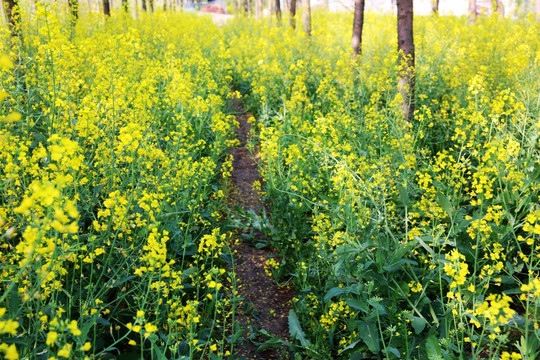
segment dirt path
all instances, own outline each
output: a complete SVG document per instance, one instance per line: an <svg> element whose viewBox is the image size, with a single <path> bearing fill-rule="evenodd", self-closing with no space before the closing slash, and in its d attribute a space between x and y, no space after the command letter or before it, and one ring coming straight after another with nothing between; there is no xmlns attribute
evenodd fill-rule
<svg viewBox="0 0 540 360"><path fill-rule="evenodd" d="M268 257L274 253L268 249L258 249L239 241L232 247L235 265L239 296L245 299L237 307L237 321L245 331L242 337L245 341L239 347L235 359L284 359L288 358L283 345L256 353L257 346L247 339L254 336L254 341L260 343L266 341L270 337L259 334L261 329L284 340L288 340L288 316L291 300L294 295L293 289L286 287L279 287L265 271L265 264ZM233 166L232 177L233 181L232 202L246 211L251 210L260 215L265 206L260 194L254 187L254 183L261 180L255 160L246 147L251 126L247 121L252 115L244 110L240 101L235 99L233 105L236 114L236 119L240 124L237 134L240 143L239 147L229 150L233 157Z"/></svg>

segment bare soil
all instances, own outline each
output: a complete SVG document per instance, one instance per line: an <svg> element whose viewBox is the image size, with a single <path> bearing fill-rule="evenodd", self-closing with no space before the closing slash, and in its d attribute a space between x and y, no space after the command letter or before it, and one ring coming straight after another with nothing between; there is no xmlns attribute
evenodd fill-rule
<svg viewBox="0 0 540 360"><path fill-rule="evenodd" d="M238 349L235 359L284 359L288 358L285 347L272 348L257 352L257 346L252 342L261 343L270 338L261 334L258 330L263 329L270 334L280 337L283 341L288 341L288 315L294 292L290 287L280 287L265 271L266 260L276 252L270 249L259 249L237 240L232 246L239 296L245 299L236 307L237 311L236 320L244 331L243 340ZM232 173L233 187L231 197L232 208L237 206L247 211L252 210L259 215L266 206L259 192L253 186L254 182L262 181L257 168L257 154L251 154L246 147L250 134L251 125L248 121L252 114L244 110L240 101L235 99L233 105L240 126L237 130L237 136L240 142L239 147L229 150L233 157L233 168ZM253 342L247 339L253 337ZM265 236L260 233L256 236Z"/></svg>

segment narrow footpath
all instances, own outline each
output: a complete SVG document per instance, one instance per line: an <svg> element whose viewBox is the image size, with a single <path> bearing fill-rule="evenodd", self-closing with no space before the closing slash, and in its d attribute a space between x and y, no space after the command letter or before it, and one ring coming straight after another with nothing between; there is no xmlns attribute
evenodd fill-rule
<svg viewBox="0 0 540 360"><path fill-rule="evenodd" d="M239 240L232 247L238 286L238 296L245 299L237 305L237 321L245 333L241 336L244 340L237 349L236 359L288 359L285 347L277 343L278 347L266 349L257 353L257 345L247 339L251 339L258 344L269 340L270 336L261 334L265 332L288 342L288 315L294 293L290 287L279 287L265 271L266 260L275 253L269 249L258 249ZM256 163L256 154L251 154L246 146L250 136L251 125L248 121L252 114L245 111L239 99L233 99L233 106L239 126L236 132L240 142L239 147L229 150L233 157L233 168L232 172L233 188L231 194L233 206L237 206L245 211L253 210L257 215L261 215L265 205L259 191L254 187L254 183L262 181Z"/></svg>

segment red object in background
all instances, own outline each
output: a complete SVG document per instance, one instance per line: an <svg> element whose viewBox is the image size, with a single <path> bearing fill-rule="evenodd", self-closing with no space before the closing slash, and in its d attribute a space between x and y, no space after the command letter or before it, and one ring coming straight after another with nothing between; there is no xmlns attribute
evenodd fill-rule
<svg viewBox="0 0 540 360"><path fill-rule="evenodd" d="M199 11L203 12L219 14L227 14L227 13L220 4L212 4L201 7L203 8Z"/></svg>

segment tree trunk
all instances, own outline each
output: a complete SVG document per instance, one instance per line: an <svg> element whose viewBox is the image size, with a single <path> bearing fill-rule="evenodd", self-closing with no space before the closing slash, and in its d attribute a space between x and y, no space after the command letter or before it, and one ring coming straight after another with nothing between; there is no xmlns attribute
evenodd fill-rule
<svg viewBox="0 0 540 360"><path fill-rule="evenodd" d="M150 11L153 13L154 11L154 0L149 0Z"/></svg>
<svg viewBox="0 0 540 360"><path fill-rule="evenodd" d="M244 5L243 3L244 10L244 14L246 17L249 13L249 0L244 0Z"/></svg>
<svg viewBox="0 0 540 360"><path fill-rule="evenodd" d="M290 0L290 4L289 8L290 14L290 25L294 30L296 27L296 18L295 20L296 12L296 4L297 0Z"/></svg>
<svg viewBox="0 0 540 360"><path fill-rule="evenodd" d="M439 11L439 0L433 0L431 1L432 5L432 14L434 15L438 15Z"/></svg>
<svg viewBox="0 0 540 360"><path fill-rule="evenodd" d="M262 16L262 0L255 0L254 4L255 6L255 15L257 19L260 19Z"/></svg>
<svg viewBox="0 0 540 360"><path fill-rule="evenodd" d="M127 14L129 9L128 1L126 0L122 0L122 7Z"/></svg>
<svg viewBox="0 0 540 360"><path fill-rule="evenodd" d="M72 24L75 24L77 20L79 15L78 12L78 0L68 0L68 4L71 20Z"/></svg>
<svg viewBox="0 0 540 360"><path fill-rule="evenodd" d="M477 11L476 0L469 0L469 25L473 25L476 21L477 15Z"/></svg>
<svg viewBox="0 0 540 360"><path fill-rule="evenodd" d="M146 0L142 0L142 9L145 13L147 11L147 7Z"/></svg>
<svg viewBox="0 0 540 360"><path fill-rule="evenodd" d="M276 17L279 25L280 24L281 24L282 15L281 12L281 7L280 0L275 0L275 9Z"/></svg>
<svg viewBox="0 0 540 360"><path fill-rule="evenodd" d="M415 59L415 54L413 34L413 0L397 0L397 20L398 42L398 60L399 64L398 83L398 89L404 99L401 108L405 120L412 121L414 114L414 91L415 81L414 77Z"/></svg>
<svg viewBox="0 0 540 360"><path fill-rule="evenodd" d="M109 0L103 0L103 12L105 16L110 16L110 4Z"/></svg>
<svg viewBox="0 0 540 360"><path fill-rule="evenodd" d="M365 1L363 0L355 0L354 16L353 23L353 30L352 43L353 51L355 56L359 55L361 52L362 39L362 35L364 19L364 15Z"/></svg>
<svg viewBox="0 0 540 360"><path fill-rule="evenodd" d="M501 0L495 0L495 10L500 16L504 17L504 6Z"/></svg>
<svg viewBox="0 0 540 360"><path fill-rule="evenodd" d="M8 22L9 28L12 36L17 36L20 30L18 25L19 21L19 5L18 0L2 0L5 1L4 6L6 11L6 15Z"/></svg>
<svg viewBox="0 0 540 360"><path fill-rule="evenodd" d="M303 24L305 33L309 36L311 36L311 17L310 0L302 0L302 8L303 6L302 12Z"/></svg>

